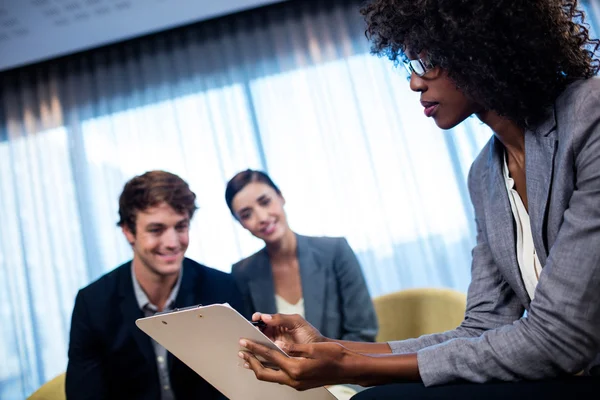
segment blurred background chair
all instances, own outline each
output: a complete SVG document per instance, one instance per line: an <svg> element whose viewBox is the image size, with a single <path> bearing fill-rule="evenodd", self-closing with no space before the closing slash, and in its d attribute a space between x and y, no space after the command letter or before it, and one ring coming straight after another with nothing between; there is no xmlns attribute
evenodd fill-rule
<svg viewBox="0 0 600 400"><path fill-rule="evenodd" d="M466 295L455 290L442 288L419 288L403 290L378 297L373 299L379 323L379 332L376 341L381 342L414 338L426 334L442 332L456 328L464 318L466 306Z"/></svg>
<svg viewBox="0 0 600 400"><path fill-rule="evenodd" d="M66 400L65 387L65 381L66 373L62 373L51 380L45 383L26 400Z"/></svg>

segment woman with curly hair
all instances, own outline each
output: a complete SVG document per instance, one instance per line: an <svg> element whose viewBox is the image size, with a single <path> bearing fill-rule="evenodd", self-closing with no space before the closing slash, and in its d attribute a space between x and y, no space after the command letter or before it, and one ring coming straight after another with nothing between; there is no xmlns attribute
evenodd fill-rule
<svg viewBox="0 0 600 400"><path fill-rule="evenodd" d="M286 384L301 389L337 383L356 383L364 385L384 385L362 392L356 398L439 397L481 398L485 396L518 398L551 395L566 388L575 399L600 394L600 184L600 79L594 77L600 68L597 52L600 41L591 39L576 0L375 0L361 9L367 23L367 36L372 40L374 53L406 65L410 73L410 88L420 94L425 115L443 129L450 129L474 114L495 133L471 166L468 184L477 224L477 243L473 250L472 275L464 321L455 330L397 342L367 344L327 339L300 317L257 314L252 318L266 322L265 333L278 342L293 359L267 350L264 346L242 339L240 343L249 351L239 354L258 379ZM279 366L278 370L264 368L254 353Z"/></svg>

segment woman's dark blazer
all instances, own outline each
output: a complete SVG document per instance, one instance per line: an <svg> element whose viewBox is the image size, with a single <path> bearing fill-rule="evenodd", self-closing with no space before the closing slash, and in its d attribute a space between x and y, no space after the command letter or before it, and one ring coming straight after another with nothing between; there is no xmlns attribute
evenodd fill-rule
<svg viewBox="0 0 600 400"><path fill-rule="evenodd" d="M362 341L374 341L378 329L376 315L359 262L345 238L297 236L297 251L305 309L305 319L318 329L324 336L335 339ZM246 302L255 311L266 313L276 313L275 292L271 265L266 249L265 248L233 265L232 273Z"/></svg>

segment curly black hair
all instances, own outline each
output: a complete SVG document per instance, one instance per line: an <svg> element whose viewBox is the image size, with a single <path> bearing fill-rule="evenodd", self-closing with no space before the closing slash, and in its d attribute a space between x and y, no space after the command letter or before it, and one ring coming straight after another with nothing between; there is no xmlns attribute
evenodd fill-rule
<svg viewBox="0 0 600 400"><path fill-rule="evenodd" d="M372 52L397 62L403 59L407 50L415 54L425 50L433 64L444 69L460 90L481 105L511 119L525 128L539 122L560 93L574 80L592 77L598 73L600 66L597 56L600 40L591 39L577 0L374 0L360 9L367 22L366 35L372 42Z"/></svg>

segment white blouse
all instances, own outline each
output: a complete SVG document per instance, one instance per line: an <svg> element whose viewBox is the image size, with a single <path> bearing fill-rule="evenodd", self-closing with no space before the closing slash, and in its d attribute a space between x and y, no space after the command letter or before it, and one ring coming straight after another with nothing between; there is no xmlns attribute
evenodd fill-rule
<svg viewBox="0 0 600 400"><path fill-rule="evenodd" d="M542 268L534 246L529 216L520 196L514 188L514 180L510 177L505 152L504 161L503 172L511 207L512 213L516 224L517 242L517 259L526 290L531 300L533 300L535 289L537 285Z"/></svg>
<svg viewBox="0 0 600 400"><path fill-rule="evenodd" d="M283 314L298 314L304 318L305 316L305 312L304 301L303 296L296 304L292 304L288 302L283 298L275 293L275 299L277 312Z"/></svg>

